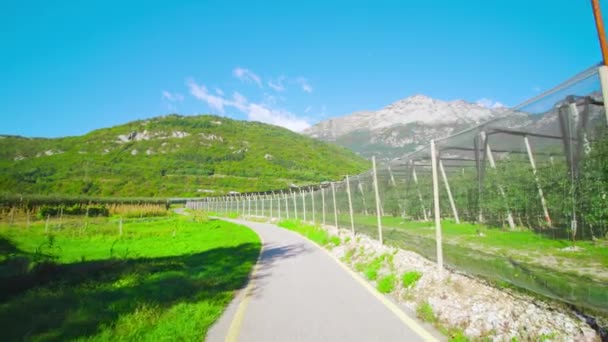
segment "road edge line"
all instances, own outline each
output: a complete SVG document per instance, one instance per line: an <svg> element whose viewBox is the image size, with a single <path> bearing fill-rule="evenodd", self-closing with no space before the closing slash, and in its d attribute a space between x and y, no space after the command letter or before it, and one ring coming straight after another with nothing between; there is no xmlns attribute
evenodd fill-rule
<svg viewBox="0 0 608 342"><path fill-rule="evenodd" d="M248 282L247 286L244 290L243 297L240 302L230 324L225 340L227 342L236 342L239 336L241 327L247 307L251 299L253 288L255 284L254 278L261 267L261 261L265 243L263 237L256 231L241 223L237 223L246 227L257 234L261 244L260 252L253 268L248 278Z"/></svg>
<svg viewBox="0 0 608 342"><path fill-rule="evenodd" d="M390 311L394 314L409 328L425 341L439 341L439 339L434 336L417 322L406 314L405 312L394 303L380 293L358 274L352 270L334 255L322 246L302 235L294 231L281 227L276 224L272 224L279 228L288 231L301 237L308 241L324 252L328 256L332 259L356 281L366 289Z"/></svg>

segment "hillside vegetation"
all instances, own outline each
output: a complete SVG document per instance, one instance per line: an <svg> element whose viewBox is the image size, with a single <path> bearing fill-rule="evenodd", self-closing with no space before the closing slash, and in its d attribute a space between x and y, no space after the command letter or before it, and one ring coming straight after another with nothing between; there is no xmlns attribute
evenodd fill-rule
<svg viewBox="0 0 608 342"><path fill-rule="evenodd" d="M141 120L109 128L96 130L82 136L51 139L0 136L0 193L85 195L90 196L142 196L146 197L175 196L183 197L214 195L235 191L260 191L283 188L293 183L302 184L342 178L346 174L355 174L368 168L368 162L343 148L327 144L278 127L261 123L240 121L210 115L190 116L169 115L146 120Z"/></svg>

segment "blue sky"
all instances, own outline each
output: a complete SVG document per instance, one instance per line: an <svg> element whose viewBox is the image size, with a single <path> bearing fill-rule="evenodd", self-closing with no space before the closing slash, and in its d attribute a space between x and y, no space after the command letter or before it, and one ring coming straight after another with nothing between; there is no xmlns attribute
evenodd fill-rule
<svg viewBox="0 0 608 342"><path fill-rule="evenodd" d="M213 113L240 119L254 119L282 125L297 130L327 118L345 115L357 110L378 109L410 95L423 94L443 100L463 99L472 103L484 98L489 105L497 102L513 106L597 63L601 58L589 0L394 1L27 1L4 0L0 8L0 100L3 112L0 134L52 137L83 134L94 129L174 112L182 114Z"/></svg>

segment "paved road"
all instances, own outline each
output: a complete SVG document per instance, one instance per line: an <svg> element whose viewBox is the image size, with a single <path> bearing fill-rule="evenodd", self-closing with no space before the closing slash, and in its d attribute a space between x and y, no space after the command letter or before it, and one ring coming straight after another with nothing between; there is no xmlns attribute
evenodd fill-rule
<svg viewBox="0 0 608 342"><path fill-rule="evenodd" d="M420 341L436 339L438 335L434 332L430 333L408 317L399 316L367 289L329 255L305 238L271 224L232 220L237 223L244 224L257 232L263 240L263 252L249 287L238 295L220 319L210 330L206 339L212 341L238 340L244 341Z"/></svg>

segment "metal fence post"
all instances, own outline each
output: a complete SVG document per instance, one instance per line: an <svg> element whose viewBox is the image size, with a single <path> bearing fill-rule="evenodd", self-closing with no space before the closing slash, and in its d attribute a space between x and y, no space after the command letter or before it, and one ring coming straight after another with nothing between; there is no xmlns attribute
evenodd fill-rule
<svg viewBox="0 0 608 342"><path fill-rule="evenodd" d="M314 193L312 189L309 189L309 193L311 198L312 214L312 221L314 225L315 223L315 208Z"/></svg>
<svg viewBox="0 0 608 342"><path fill-rule="evenodd" d="M300 189L302 200L303 219L303 222L306 222L306 208L305 195L305 191L302 189Z"/></svg>
<svg viewBox="0 0 608 342"><path fill-rule="evenodd" d="M355 235L354 220L353 209L351 195L349 179L349 177L350 176L346 175L347 196L348 198L349 206L349 210L351 225L351 229L353 236Z"/></svg>
<svg viewBox="0 0 608 342"><path fill-rule="evenodd" d="M382 245L383 243L382 231L381 212L381 208L379 196L378 183L377 178L376 167L375 156L372 156L373 175L374 193L375 191L376 210L377 217L378 235L379 241Z"/></svg>
<svg viewBox="0 0 608 342"><path fill-rule="evenodd" d="M435 144L434 140L431 140L430 145L431 151L432 167L433 189L434 215L435 220L436 240L436 244L437 262L439 271L441 277L443 273L443 261L442 240L441 215L440 211L439 194L439 188L437 170L437 158L436 153Z"/></svg>
<svg viewBox="0 0 608 342"><path fill-rule="evenodd" d="M325 190L322 186L321 188L322 204L322 225L325 225L326 223L326 217L325 212L326 214L325 197L325 193L324 195Z"/></svg>
<svg viewBox="0 0 608 342"><path fill-rule="evenodd" d="M294 216L295 220L298 220L297 209L297 205L296 196L294 191L292 191L292 197L294 208Z"/></svg>
<svg viewBox="0 0 608 342"><path fill-rule="evenodd" d="M338 228L338 220L336 203L335 190L335 186L333 181L331 184L333 201L334 210L335 226L337 230Z"/></svg>

